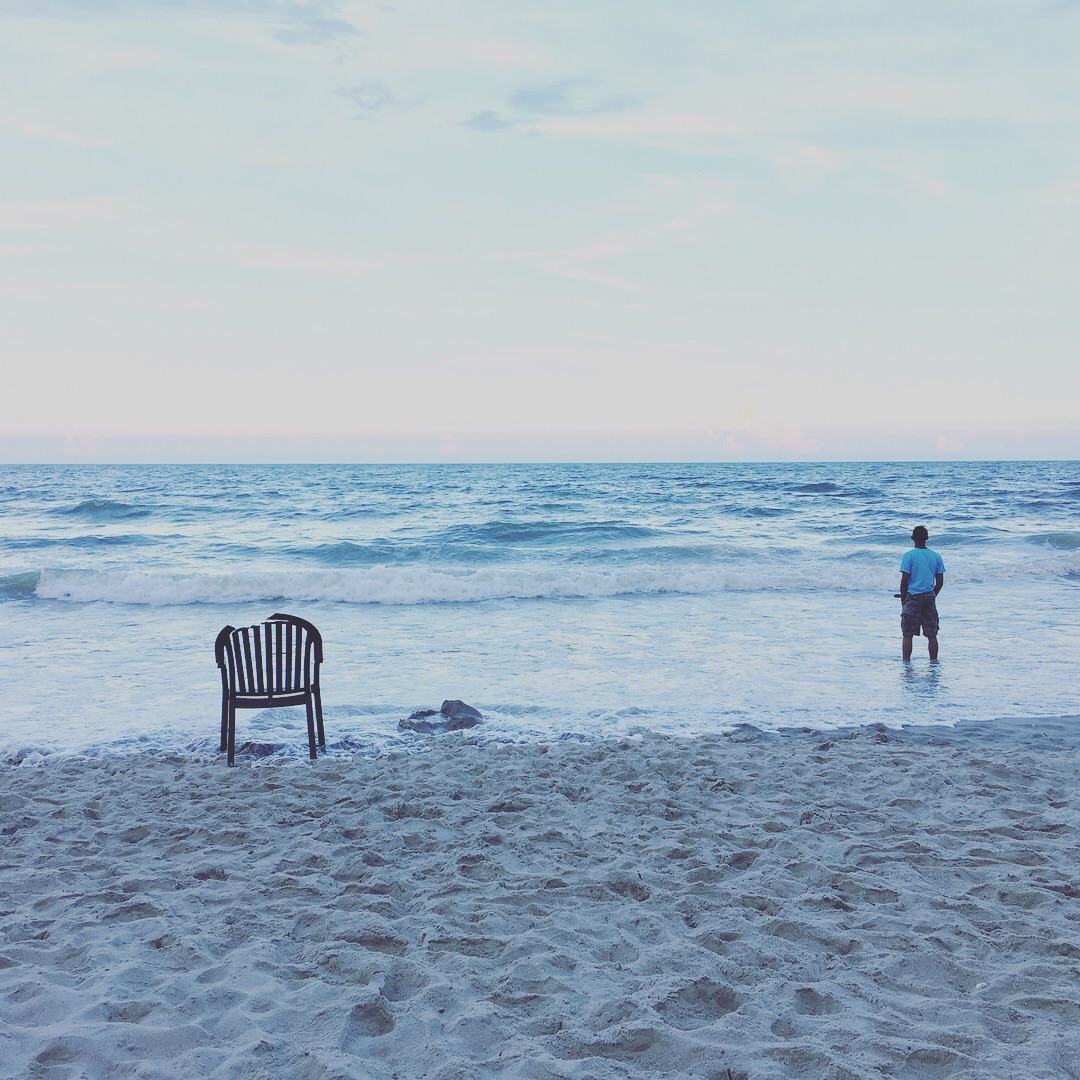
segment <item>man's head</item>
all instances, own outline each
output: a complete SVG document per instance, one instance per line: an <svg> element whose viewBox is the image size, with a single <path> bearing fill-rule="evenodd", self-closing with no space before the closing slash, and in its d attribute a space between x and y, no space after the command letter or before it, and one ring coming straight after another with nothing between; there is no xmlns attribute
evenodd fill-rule
<svg viewBox="0 0 1080 1080"><path fill-rule="evenodd" d="M926 526L918 525L912 530L911 539L917 547L923 547L927 543L929 535Z"/></svg>

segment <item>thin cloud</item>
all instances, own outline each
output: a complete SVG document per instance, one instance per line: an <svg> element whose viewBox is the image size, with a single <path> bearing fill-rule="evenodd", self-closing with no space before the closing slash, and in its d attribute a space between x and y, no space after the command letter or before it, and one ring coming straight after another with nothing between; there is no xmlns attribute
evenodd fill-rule
<svg viewBox="0 0 1080 1080"><path fill-rule="evenodd" d="M314 45L318 46L335 45L360 36L360 31L352 24L342 19L327 16L311 11L304 7L296 6L281 13L287 22L273 31L274 39L287 45Z"/></svg>
<svg viewBox="0 0 1080 1080"><path fill-rule="evenodd" d="M605 93L603 87L593 79L570 77L550 82L519 87L506 98L508 107L527 116L536 117L567 116L585 116L627 110L639 104L638 100L626 95Z"/></svg>
<svg viewBox="0 0 1080 1080"><path fill-rule="evenodd" d="M365 82L339 89L336 94L354 105L360 118L367 120L371 120L388 111L399 111L415 107L421 102L403 98L395 94L382 82Z"/></svg>
<svg viewBox="0 0 1080 1080"><path fill-rule="evenodd" d="M520 126L521 121L508 119L493 110L485 110L473 114L465 120L459 122L459 126L472 130L485 133L502 132L515 129Z"/></svg>
<svg viewBox="0 0 1080 1080"><path fill-rule="evenodd" d="M588 117L630 110L640 104L639 100L626 95L607 92L597 80L580 77L568 78L516 87L505 99L506 113L488 109L478 112L460 122L460 126L479 132L498 133L529 127L535 129L553 118Z"/></svg>
<svg viewBox="0 0 1080 1080"><path fill-rule="evenodd" d="M150 15L182 17L195 15L222 18L249 18L268 24L273 40L290 45L335 45L360 36L361 32L354 24L339 16L340 4L333 2L283 2L279 0L0 0L0 11L25 17L73 19L128 18L144 19Z"/></svg>

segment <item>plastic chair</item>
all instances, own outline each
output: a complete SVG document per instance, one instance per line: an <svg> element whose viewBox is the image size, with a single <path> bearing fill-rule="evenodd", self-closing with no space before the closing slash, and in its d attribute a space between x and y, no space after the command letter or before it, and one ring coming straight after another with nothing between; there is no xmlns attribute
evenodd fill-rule
<svg viewBox="0 0 1080 1080"><path fill-rule="evenodd" d="M270 616L266 622L238 629L227 625L217 634L215 653L222 680L221 749L228 752L227 765L234 766L236 710L301 705L306 707L310 759L316 759L316 728L319 746L326 750L318 670L323 660L322 635L310 622L292 615L278 613Z"/></svg>

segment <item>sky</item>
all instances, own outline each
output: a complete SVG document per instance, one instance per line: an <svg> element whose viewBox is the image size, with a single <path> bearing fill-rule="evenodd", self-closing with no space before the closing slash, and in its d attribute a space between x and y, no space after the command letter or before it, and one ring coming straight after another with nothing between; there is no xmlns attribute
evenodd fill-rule
<svg viewBox="0 0 1080 1080"><path fill-rule="evenodd" d="M1066 0L670 0L420 0L398 3L319 0L0 0L0 461L450 461L1080 458L1080 3Z"/></svg>

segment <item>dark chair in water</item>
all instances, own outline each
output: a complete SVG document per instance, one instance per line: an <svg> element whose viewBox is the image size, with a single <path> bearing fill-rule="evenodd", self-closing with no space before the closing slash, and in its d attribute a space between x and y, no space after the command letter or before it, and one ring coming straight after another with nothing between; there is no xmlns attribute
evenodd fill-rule
<svg viewBox="0 0 1080 1080"><path fill-rule="evenodd" d="M319 745L326 749L319 681L319 669L323 659L322 636L310 622L285 613L271 615L266 622L238 629L228 625L220 631L215 644L215 653L222 680L221 751L228 750L228 766L234 765L235 739L235 717L237 709L306 705L310 759L316 759L316 727Z"/></svg>

